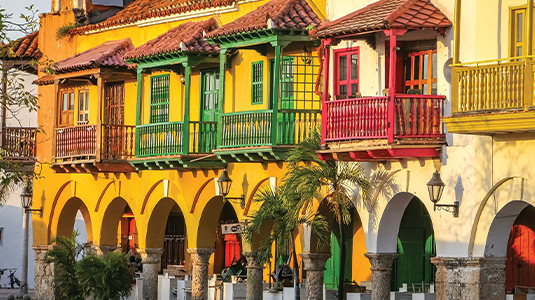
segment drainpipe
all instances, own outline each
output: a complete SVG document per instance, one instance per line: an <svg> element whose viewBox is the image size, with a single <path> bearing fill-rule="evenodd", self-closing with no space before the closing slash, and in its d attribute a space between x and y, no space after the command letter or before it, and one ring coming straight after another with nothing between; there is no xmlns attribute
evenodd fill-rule
<svg viewBox="0 0 535 300"><path fill-rule="evenodd" d="M2 91L3 97L2 102L2 106L1 127L1 138L2 146L5 146L5 141L6 137L5 136L6 121L7 109L6 111L7 103L7 68L5 68L2 73L3 73L2 78Z"/></svg>

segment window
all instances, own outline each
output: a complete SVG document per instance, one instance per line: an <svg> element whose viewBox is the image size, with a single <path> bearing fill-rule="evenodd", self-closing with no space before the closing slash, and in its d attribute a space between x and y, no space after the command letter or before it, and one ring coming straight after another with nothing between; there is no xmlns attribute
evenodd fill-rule
<svg viewBox="0 0 535 300"><path fill-rule="evenodd" d="M73 125L74 117L74 112L75 102L74 91L63 91L61 95L59 106L60 106L59 123L60 126L66 126Z"/></svg>
<svg viewBox="0 0 535 300"><path fill-rule="evenodd" d="M521 56L526 55L526 36L527 20L526 16L527 12L526 6L521 8L513 9L512 8L510 16L511 20L510 29L510 53L511 57L517 57ZM535 30L534 32L534 38L535 36Z"/></svg>
<svg viewBox="0 0 535 300"><path fill-rule="evenodd" d="M251 94L252 104L262 104L263 102L263 61L258 61L260 62L253 62L252 65L252 79Z"/></svg>
<svg viewBox="0 0 535 300"><path fill-rule="evenodd" d="M354 98L359 91L359 49L358 48L353 48L337 50L334 51L334 71L335 69L334 78L334 93L337 99Z"/></svg>
<svg viewBox="0 0 535 300"><path fill-rule="evenodd" d="M157 76L151 76L151 92L150 115L149 123L160 123L169 121L169 109L170 87L170 75L161 75Z"/></svg>
<svg viewBox="0 0 535 300"><path fill-rule="evenodd" d="M78 103L78 117L77 124L87 124L88 122L89 108L89 91L87 90L82 90L79 92Z"/></svg>
<svg viewBox="0 0 535 300"><path fill-rule="evenodd" d="M405 60L404 66L405 68L405 92L412 90L420 90L420 94L437 95L437 51L435 48L434 50L430 50L414 52L409 53Z"/></svg>

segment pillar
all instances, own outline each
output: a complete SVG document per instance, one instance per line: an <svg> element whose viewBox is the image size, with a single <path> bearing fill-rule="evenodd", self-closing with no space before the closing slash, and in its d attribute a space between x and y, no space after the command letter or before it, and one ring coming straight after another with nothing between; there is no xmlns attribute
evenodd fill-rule
<svg viewBox="0 0 535 300"><path fill-rule="evenodd" d="M90 247L86 248L86 253L92 253L100 256L105 255L107 255L112 252L116 251L121 248L120 247L107 245L91 245Z"/></svg>
<svg viewBox="0 0 535 300"><path fill-rule="evenodd" d="M143 275L143 300L157 300L158 286L158 267L163 252L163 248L146 248L137 250L140 254L142 259Z"/></svg>
<svg viewBox="0 0 535 300"><path fill-rule="evenodd" d="M505 299L505 273L506 257L489 257L485 258L481 257L462 258L452 257L435 257L430 260L437 267L436 280L436 300L459 299L494 299L498 300Z"/></svg>
<svg viewBox="0 0 535 300"><path fill-rule="evenodd" d="M209 260L211 256L215 249L211 248L189 248L187 253L190 253L193 267L192 276L192 300L208 300L208 272Z"/></svg>
<svg viewBox="0 0 535 300"><path fill-rule="evenodd" d="M323 300L323 291L324 275L325 267L327 260L331 257L331 253L300 253L304 263L303 269L306 271L306 300Z"/></svg>
<svg viewBox="0 0 535 300"><path fill-rule="evenodd" d="M50 300L61 299L61 298L54 287L53 281L54 275L54 264L46 264L45 259L46 253L54 246L48 245L33 245L34 255L35 259L34 276L34 296L36 300Z"/></svg>
<svg viewBox="0 0 535 300"><path fill-rule="evenodd" d="M246 299L249 300L263 300L263 264L259 261L258 256L259 252L255 251L250 252L246 252L245 254L247 261L247 276Z"/></svg>
<svg viewBox="0 0 535 300"><path fill-rule="evenodd" d="M365 255L369 260L371 264L372 278L372 300L389 300L390 298L391 277L393 260L397 257L397 253L366 253Z"/></svg>

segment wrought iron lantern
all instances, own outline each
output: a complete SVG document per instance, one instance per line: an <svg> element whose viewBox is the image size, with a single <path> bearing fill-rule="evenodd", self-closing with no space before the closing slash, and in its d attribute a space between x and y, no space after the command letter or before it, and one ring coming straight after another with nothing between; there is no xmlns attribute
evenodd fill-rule
<svg viewBox="0 0 535 300"><path fill-rule="evenodd" d="M434 205L434 210L441 210L449 212L452 212L453 216L457 218L459 214L459 201L454 201L454 204L438 204L441 198L445 185L441 178L439 171L435 171L431 179L427 184L430 198Z"/></svg>
<svg viewBox="0 0 535 300"><path fill-rule="evenodd" d="M23 190L20 196L21 198L21 205L25 212L36 212L40 215L42 214L43 210L42 208L38 209L32 209L33 199L31 191L29 186L27 184L23 189Z"/></svg>
<svg viewBox="0 0 535 300"><path fill-rule="evenodd" d="M219 188L220 196L224 197L223 198L223 202L230 200L231 202L239 204L242 209L244 209L245 205L245 195L242 194L241 197L227 197L228 193L229 194L232 183L232 179L228 176L228 172L225 168L220 176L217 181Z"/></svg>

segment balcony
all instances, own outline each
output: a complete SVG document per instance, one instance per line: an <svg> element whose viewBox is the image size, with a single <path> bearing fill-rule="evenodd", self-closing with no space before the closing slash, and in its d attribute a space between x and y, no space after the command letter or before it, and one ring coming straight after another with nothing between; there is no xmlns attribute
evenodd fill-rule
<svg viewBox="0 0 535 300"><path fill-rule="evenodd" d="M36 152L36 138L37 128L21 127L7 127L3 130L2 139L2 159L12 162L20 163L24 165L29 164L33 164L35 162Z"/></svg>
<svg viewBox="0 0 535 300"><path fill-rule="evenodd" d="M53 169L58 173L68 173L72 172L79 173L111 172L120 173L135 171L126 160L133 157L134 151L135 126L125 125L102 125L100 129L98 125L78 125L74 126L56 128L54 134L54 139L55 143L53 161Z"/></svg>
<svg viewBox="0 0 535 300"><path fill-rule="evenodd" d="M186 132L184 126L184 121L172 122L141 125L136 127L138 134L136 157L130 160L130 164L138 170L155 169L178 169L223 166L219 160L215 161L209 157L216 146L217 128L217 122L189 121L189 130ZM185 132L188 138L184 136Z"/></svg>
<svg viewBox="0 0 535 300"><path fill-rule="evenodd" d="M515 132L535 132L535 77L535 61L530 57L517 57L488 61L484 61L457 65L452 68L452 116L444 119L449 132L467 134L491 135Z"/></svg>
<svg viewBox="0 0 535 300"><path fill-rule="evenodd" d="M319 151L320 157L325 160L360 161L375 161L396 160L404 158L415 158L438 157L441 146L445 144L445 138L442 123L445 96L396 94L392 105L389 101L389 97L368 97L339 100L327 101L324 108L325 127L322 133L322 137L325 149Z"/></svg>
<svg viewBox="0 0 535 300"><path fill-rule="evenodd" d="M289 148L298 144L320 126L321 122L321 110L299 109L288 109L286 110L278 110L277 116L274 123L273 110L265 110L229 113L224 114L221 118L222 125L221 138L221 144L214 152L223 162L268 161L281 160L286 157L286 153Z"/></svg>

